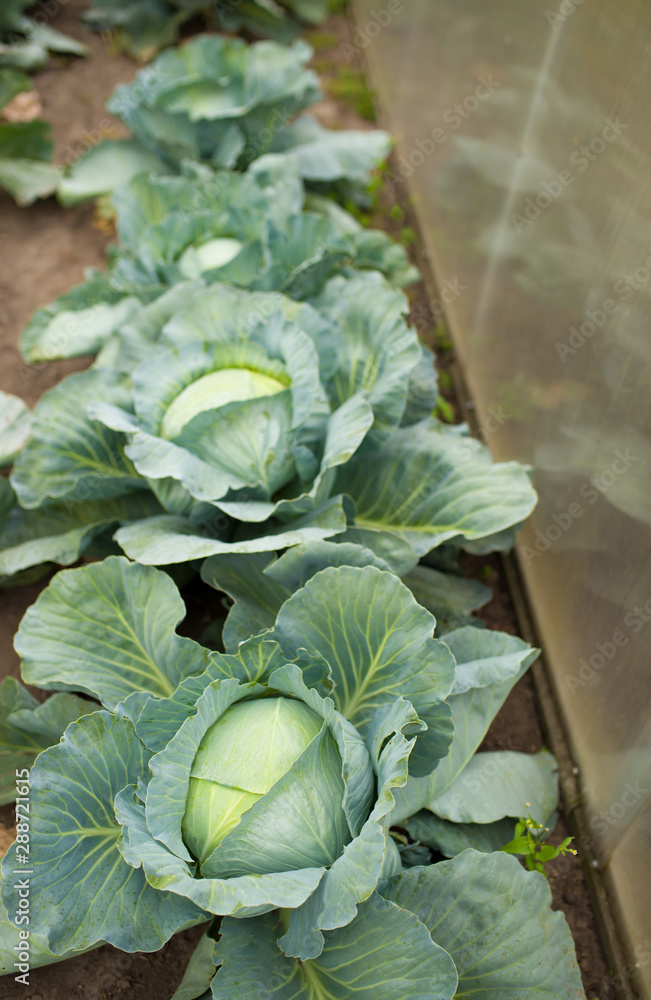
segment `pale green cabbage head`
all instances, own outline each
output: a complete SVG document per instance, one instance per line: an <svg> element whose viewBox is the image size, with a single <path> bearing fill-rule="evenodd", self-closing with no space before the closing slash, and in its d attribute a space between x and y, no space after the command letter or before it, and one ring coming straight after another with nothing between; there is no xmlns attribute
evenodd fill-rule
<svg viewBox="0 0 651 1000"><path fill-rule="evenodd" d="M235 704L208 730L194 759L185 814L182 825L186 844L202 863L217 849L225 836L239 824L242 815L284 776L321 730L323 721L305 705L292 699L279 697Z"/></svg>

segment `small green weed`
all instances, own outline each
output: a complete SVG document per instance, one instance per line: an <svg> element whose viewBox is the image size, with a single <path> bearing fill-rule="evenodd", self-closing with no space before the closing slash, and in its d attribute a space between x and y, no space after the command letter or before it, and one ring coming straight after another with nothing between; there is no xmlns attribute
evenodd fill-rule
<svg viewBox="0 0 651 1000"><path fill-rule="evenodd" d="M546 876L544 865L561 855L571 854L576 856L576 851L569 846L574 838L568 837L559 846L552 846L545 842L549 829L536 822L529 815L524 818L520 818L515 828L514 838L501 849L504 853L523 855L526 868L531 871L537 871Z"/></svg>
<svg viewBox="0 0 651 1000"><path fill-rule="evenodd" d="M450 403L443 397L439 395L433 415L445 422L450 423L454 423L455 419L454 411Z"/></svg>
<svg viewBox="0 0 651 1000"><path fill-rule="evenodd" d="M360 116L373 123L377 121L374 103L374 95L363 74L349 66L342 66L338 68L336 78L326 81L326 87L330 96L343 101L353 108Z"/></svg>

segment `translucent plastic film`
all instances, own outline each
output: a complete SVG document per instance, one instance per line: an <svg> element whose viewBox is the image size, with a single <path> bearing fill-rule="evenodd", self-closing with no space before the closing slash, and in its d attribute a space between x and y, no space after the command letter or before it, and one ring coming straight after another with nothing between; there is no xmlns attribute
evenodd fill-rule
<svg viewBox="0 0 651 1000"><path fill-rule="evenodd" d="M595 848L614 885L638 969L651 995L651 678L648 653L651 646L651 412L651 194L649 160L651 149L651 7L646 0L429 0L356 0L357 26L349 54L365 54L389 126L399 138L390 179L396 191L413 194L439 291L430 304L432 326L445 308L486 439L496 458L530 462L541 498L539 507L520 537L519 554L580 767Z"/></svg>

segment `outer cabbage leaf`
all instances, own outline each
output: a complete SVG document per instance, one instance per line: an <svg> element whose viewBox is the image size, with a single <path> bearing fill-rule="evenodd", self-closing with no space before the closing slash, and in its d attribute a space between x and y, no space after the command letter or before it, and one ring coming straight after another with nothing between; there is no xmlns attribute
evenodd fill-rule
<svg viewBox="0 0 651 1000"><path fill-rule="evenodd" d="M443 702L453 685L455 668L454 660L447 646L433 638L435 620L394 576L371 565L362 568L350 566L327 567L311 578L283 604L269 637L277 640L288 657L293 658L302 648L322 655L330 666L334 685L333 697L338 710L366 736L379 709L383 710L399 696L408 699L428 728L418 738L410 763L411 774L428 775L446 754L452 737L451 711Z"/></svg>
<svg viewBox="0 0 651 1000"><path fill-rule="evenodd" d="M340 532L345 525L345 517L340 498L334 498L327 504L289 523L271 520L266 522L256 531L232 531L221 529L213 530L203 516L198 522L188 517L170 515L154 517L127 526L115 533L115 539L129 557L148 565L165 565L189 561L226 553L244 553L271 552L305 542L322 540ZM222 514L217 523L221 524L224 519Z"/></svg>
<svg viewBox="0 0 651 1000"><path fill-rule="evenodd" d="M508 817L516 818L530 814L537 823L544 824L557 807L558 801L557 761L551 753L543 750L539 753L529 754L504 751L475 753L458 778L427 802L426 808L445 820L456 823L491 824Z"/></svg>
<svg viewBox="0 0 651 1000"><path fill-rule="evenodd" d="M60 744L41 753L30 775L31 819L30 860L33 871L30 898L30 928L47 937L50 951L61 956L69 950L84 951L103 941L129 952L158 950L176 931L204 920L206 915L187 900L149 888L142 873L124 862L116 846L121 830L114 816L113 801L120 789L143 776L149 755L135 735L131 723L101 710L70 724ZM17 867L15 843L3 860L3 901L10 913L16 906L13 869Z"/></svg>
<svg viewBox="0 0 651 1000"><path fill-rule="evenodd" d="M319 571L329 566L349 565L354 566L374 565L381 569L389 569L385 562L360 546L324 541L294 546L278 559L270 559L268 554L213 556L204 563L201 573L203 580L215 589L225 591L234 602L226 621L222 636L226 651L236 652L238 645L254 632L272 629L282 605L288 599Z"/></svg>
<svg viewBox="0 0 651 1000"><path fill-rule="evenodd" d="M122 497L84 502L77 499L69 503L54 504L27 511L15 505L3 523L0 517L0 579L12 576L26 569L48 562L69 565L75 562L99 534L107 532L111 527L136 521L141 518L148 518L160 513L161 507L150 491L138 491Z"/></svg>
<svg viewBox="0 0 651 1000"><path fill-rule="evenodd" d="M417 601L434 615L437 621L436 635L440 636L462 626L471 624L476 627L483 627L481 619L471 617L471 613L490 601L491 590L475 579L466 579L436 570L427 566L418 565L403 576L403 582L412 592Z"/></svg>
<svg viewBox="0 0 651 1000"><path fill-rule="evenodd" d="M180 28L187 20L206 7L205 0L143 0L133 0L127 6L119 0L93 0L93 4L83 15L84 20L93 28L100 31L112 30L118 33L121 44L128 53L138 59L146 62L159 49L173 44L177 41Z"/></svg>
<svg viewBox="0 0 651 1000"><path fill-rule="evenodd" d="M423 868L413 868L394 879L383 895L400 907L416 914L429 930L433 938L454 960L459 977L457 997L473 997L479 1000L503 1000L507 995L515 1000L538 1000L543 997L565 997L569 1000L585 1000L571 934L562 913L551 911L551 891L544 876L536 872L526 872L515 858L500 853L485 854L467 850L453 860Z"/></svg>
<svg viewBox="0 0 651 1000"><path fill-rule="evenodd" d="M18 93L29 91L33 88L30 77L26 74L17 69L9 68L4 69L0 69L0 109L4 108L6 104L12 100ZM0 20L0 31L3 30L4 24Z"/></svg>
<svg viewBox="0 0 651 1000"><path fill-rule="evenodd" d="M181 983L170 1000L210 1000L212 995L210 985L216 971L214 956L216 942L209 929L200 940L192 955Z"/></svg>
<svg viewBox="0 0 651 1000"><path fill-rule="evenodd" d="M357 917L344 928L326 932L324 949L318 958L302 962L285 957L276 945L277 921L271 913L245 922L228 917L222 922L220 941L215 951L215 961L221 965L212 983L212 996L217 1000L247 1000L254 996L262 996L271 989L276 1000L310 1000L317 996L346 1000L353 994L363 1000L442 1000L453 997L457 982L455 966L448 954L434 942L421 923L412 914L400 910L375 893L359 909Z"/></svg>
<svg viewBox="0 0 651 1000"><path fill-rule="evenodd" d="M480 745L493 719L517 680L522 676L538 655L538 650L533 649L520 639L504 633L467 626L445 634L445 642L457 662L457 672L453 688L447 702L453 712L454 734L448 755L440 761L436 771L427 778L410 777L406 787L398 792L392 822L396 824L422 809L436 794L441 794L458 778Z"/></svg>
<svg viewBox="0 0 651 1000"><path fill-rule="evenodd" d="M166 173L170 167L158 156L136 139L105 139L100 143L94 145L71 165L59 182L57 189L57 198L64 208L68 208L86 200L98 197L119 186L127 183L138 174L145 173L149 176Z"/></svg>
<svg viewBox="0 0 651 1000"><path fill-rule="evenodd" d="M390 532L408 542L417 554L423 555L446 540L458 537L461 542L488 536L524 520L535 506L536 496L524 467L515 462L492 463L486 449L478 442L463 435L460 430L431 419L398 430L375 451L368 449L353 459L339 472L334 489L349 495L355 504L354 526L378 532Z"/></svg>
<svg viewBox="0 0 651 1000"><path fill-rule="evenodd" d="M189 675L202 673L208 665L210 653L191 639L177 635L175 629L186 613L185 605L174 583L166 573L130 562L123 557L110 557L100 562L58 573L24 616L15 640L16 649L21 657L23 679L42 688L85 691L111 709L133 692L143 691L160 696L170 696L181 680Z"/></svg>
<svg viewBox="0 0 651 1000"><path fill-rule="evenodd" d="M17 970L14 965L16 954L14 947L20 943L19 934L19 928L9 916L6 907L0 898L0 976L6 975L10 973L16 974ZM82 952L72 950L59 955L54 955L50 950L45 936L32 929L29 935L29 963L31 969L38 968L73 957ZM0 895L2 892L3 878L0 871ZM92 948L98 947L104 942L97 942ZM11 878L15 882L15 877L12 873Z"/></svg>
<svg viewBox="0 0 651 1000"><path fill-rule="evenodd" d="M338 364L325 386L333 406L337 406L358 392L364 391L375 414L374 439L382 439L400 423L405 410L410 372L421 363L421 350L416 331L405 324L404 317L408 310L408 302L403 294L390 287L380 274L372 272L348 278L337 277L330 280L320 295L311 301L312 305L329 320L332 326Z"/></svg>
<svg viewBox="0 0 651 1000"><path fill-rule="evenodd" d="M28 441L30 433L31 415L28 407L19 397L0 391L0 467L10 465Z"/></svg>
<svg viewBox="0 0 651 1000"><path fill-rule="evenodd" d="M309 115L305 114L275 135L271 149L275 153L289 153L298 160L301 175L308 181L323 183L331 183L343 180L365 190L370 183L372 171L380 166L390 152L391 138L387 132L376 130L331 130L323 128L316 119Z"/></svg>
<svg viewBox="0 0 651 1000"><path fill-rule="evenodd" d="M0 186L9 192L19 205L30 205L37 199L52 194L56 188L62 171L50 162L53 148L50 138L50 127L46 122L36 119L28 122L0 122ZM0 66L2 56L0 51Z"/></svg>
<svg viewBox="0 0 651 1000"><path fill-rule="evenodd" d="M130 295L125 298L123 290L113 289L106 274L90 269L85 282L76 286L53 302L38 309L20 334L20 348L23 358L30 363L34 363L67 357L74 357L97 352L109 336L137 312L140 305L139 301Z"/></svg>
<svg viewBox="0 0 651 1000"><path fill-rule="evenodd" d="M56 694L41 704L14 677L6 677L0 684L0 806L12 801L16 796L16 784L15 773L24 768L30 768L38 754L43 750L57 743L67 726L82 715L95 710L97 706L85 699L68 694Z"/></svg>
<svg viewBox="0 0 651 1000"><path fill-rule="evenodd" d="M100 396L116 405L129 407L132 396L131 386L127 378L108 370L95 369L71 375L45 393L35 406L32 417L31 439L15 461L11 482L21 506L28 509L38 507L52 499L74 506L89 500L101 500L129 494L147 485L125 455L123 436L88 418L86 411L89 403Z"/></svg>
<svg viewBox="0 0 651 1000"><path fill-rule="evenodd" d="M475 823L466 824L447 821L425 809L401 822L412 838L449 858L457 855L468 848L486 853L498 851L513 838L515 824L512 817L485 824Z"/></svg>

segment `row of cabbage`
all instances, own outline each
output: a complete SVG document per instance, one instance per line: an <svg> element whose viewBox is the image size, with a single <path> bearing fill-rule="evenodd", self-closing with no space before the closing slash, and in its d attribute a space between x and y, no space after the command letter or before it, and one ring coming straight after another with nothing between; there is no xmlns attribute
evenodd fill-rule
<svg viewBox="0 0 651 1000"><path fill-rule="evenodd" d="M56 193L65 204L65 182L62 195L58 188L64 177L64 168L53 161L54 148L49 124L42 118L41 100L28 73L43 68L53 56L59 59L88 56L90 51L87 45L53 28L51 22L61 10L65 0L3 0L0 12L0 188L9 192L19 205L27 205ZM152 57L158 49L174 42L184 24L193 18L210 22L226 31L245 30L259 36L290 42L302 24L317 25L328 15L330 0L238 0L133 0L128 4L114 0L96 0L83 17L89 26L105 33L111 44L144 61Z"/></svg>
<svg viewBox="0 0 651 1000"><path fill-rule="evenodd" d="M287 48L205 36L163 55L114 96L135 139L99 145L66 178L70 198L111 193L120 244L110 251L108 267L36 314L22 334L22 354L31 363L94 353L95 362L43 395L31 414L13 397L4 397L3 463L14 462L10 478L0 478L0 572L5 586L18 585L85 557L86 566L58 571L22 620L15 642L24 681L54 694L41 704L13 678L0 687L4 802L16 795L15 772L32 769L17 794L31 798L30 817L3 861L2 962L9 973L16 963L16 872L30 870L30 965L57 961L107 942L126 951L156 951L182 928L209 922L175 998L402 998L583 996L571 935L562 915L552 911L546 879L501 851L524 811L550 827L557 804L556 765L552 755L478 751L492 720L537 653L515 636L483 629L471 613L489 597L486 588L455 573L458 553L506 550L536 501L525 468L496 462L465 430L436 420L437 385L432 356L406 322L408 303L400 288L417 277L402 250L383 233L364 229L331 196L358 197L388 142L383 133L329 133L299 113L319 96L303 42ZM197 574L215 593L212 625L199 643L176 632L187 611L180 589ZM218 594L229 596L225 622Z"/></svg>

